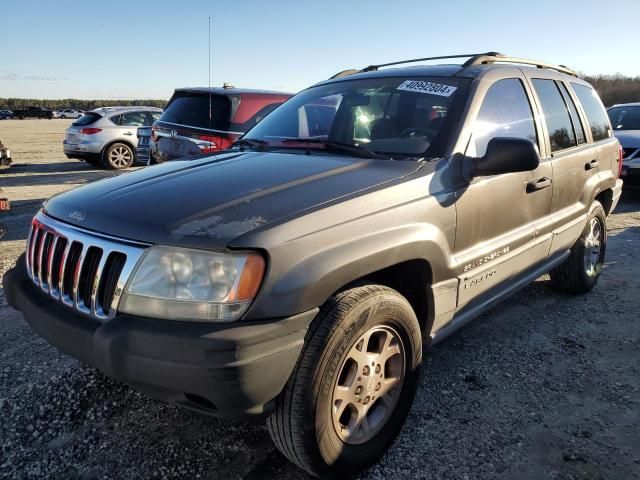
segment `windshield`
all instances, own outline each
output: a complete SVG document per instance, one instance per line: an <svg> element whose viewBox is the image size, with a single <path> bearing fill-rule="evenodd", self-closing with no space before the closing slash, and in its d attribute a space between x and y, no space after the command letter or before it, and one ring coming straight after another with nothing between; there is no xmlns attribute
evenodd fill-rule
<svg viewBox="0 0 640 480"><path fill-rule="evenodd" d="M640 106L631 106L629 107L616 107L609 109L608 114L614 130L640 130Z"/></svg>
<svg viewBox="0 0 640 480"><path fill-rule="evenodd" d="M463 96L468 79L445 77L416 77L375 78L342 81L310 88L298 94L277 109L246 134L244 139L263 142L265 146L307 149L311 148L328 149L337 145L344 145L387 156L435 156L442 152L434 152L435 145L445 145L441 137L447 137L451 129L446 127L454 122L452 113L455 101Z"/></svg>

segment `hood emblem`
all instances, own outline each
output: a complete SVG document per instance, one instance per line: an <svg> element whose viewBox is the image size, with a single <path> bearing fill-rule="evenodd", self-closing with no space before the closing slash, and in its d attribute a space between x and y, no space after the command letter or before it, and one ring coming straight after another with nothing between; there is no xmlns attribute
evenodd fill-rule
<svg viewBox="0 0 640 480"><path fill-rule="evenodd" d="M75 210L70 213L69 212L68 218L69 218L79 223L83 221L86 217L86 213L82 211L78 210Z"/></svg>

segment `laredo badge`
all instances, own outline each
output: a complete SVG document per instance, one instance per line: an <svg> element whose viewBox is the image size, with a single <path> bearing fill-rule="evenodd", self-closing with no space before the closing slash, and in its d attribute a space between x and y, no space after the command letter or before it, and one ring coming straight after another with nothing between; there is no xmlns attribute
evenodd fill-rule
<svg viewBox="0 0 640 480"><path fill-rule="evenodd" d="M451 96L457 89L457 87L448 85L416 80L407 80L397 87L397 90L401 90L435 95L447 97Z"/></svg>

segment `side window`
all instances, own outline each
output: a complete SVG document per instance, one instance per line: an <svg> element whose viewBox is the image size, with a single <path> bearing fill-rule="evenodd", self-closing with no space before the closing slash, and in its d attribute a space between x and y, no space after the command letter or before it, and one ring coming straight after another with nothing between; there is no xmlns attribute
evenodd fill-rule
<svg viewBox="0 0 640 480"><path fill-rule="evenodd" d="M584 129L575 105L566 87L563 83L559 83L560 88L565 102L568 106L578 145L586 143L586 137Z"/></svg>
<svg viewBox="0 0 640 480"><path fill-rule="evenodd" d="M151 116L154 122L160 119L162 112L151 112Z"/></svg>
<svg viewBox="0 0 640 480"><path fill-rule="evenodd" d="M487 144L492 138L499 137L522 138L531 140L537 145L537 136L531 107L522 83L519 79L511 78L497 81L488 89L473 127L473 145L476 151L469 154L480 157L486 153Z"/></svg>
<svg viewBox="0 0 640 480"><path fill-rule="evenodd" d="M603 105L597 94L593 88L575 83L571 84L584 110L592 132L593 140L597 141L609 138L611 135L610 123Z"/></svg>
<svg viewBox="0 0 640 480"><path fill-rule="evenodd" d="M121 115L122 119L121 120L120 125L125 126L132 126L139 127L145 125L145 112L128 112Z"/></svg>
<svg viewBox="0 0 640 480"><path fill-rule="evenodd" d="M540 101L542 110L544 115L550 140L551 150L553 152L572 147L577 145L576 138L570 116L566 105L558 87L554 80L540 79L533 79L532 83Z"/></svg>
<svg viewBox="0 0 640 480"><path fill-rule="evenodd" d="M111 117L110 116L110 120L113 124L117 125L121 125L122 115L116 115Z"/></svg>

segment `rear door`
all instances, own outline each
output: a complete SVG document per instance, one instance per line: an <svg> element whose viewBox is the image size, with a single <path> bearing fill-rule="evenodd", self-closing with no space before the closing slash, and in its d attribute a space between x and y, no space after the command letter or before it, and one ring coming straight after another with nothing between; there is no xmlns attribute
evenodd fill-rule
<svg viewBox="0 0 640 480"><path fill-rule="evenodd" d="M553 199L548 223L542 228L553 233L553 239L550 249L550 254L570 247L580 235L585 223L593 192L599 182L597 152L589 142L586 128L571 91L561 77L552 73L546 74L534 71L534 73L527 72L537 103L541 112L547 156L546 160L551 162L553 170Z"/></svg>
<svg viewBox="0 0 640 480"><path fill-rule="evenodd" d="M475 297L544 259L548 251L550 238L539 234L539 225L545 221L551 209L552 172L550 163L543 161L535 171L510 173L476 177L460 192L456 201L457 223L455 246L455 256L460 275L458 306L462 306ZM513 69L514 78L499 78L492 83L486 78L473 96L482 98L479 110L472 124L471 136L466 152L466 157L482 157L490 139L498 137L508 137L529 139L540 148L540 129L536 119L526 83L519 69Z"/></svg>

